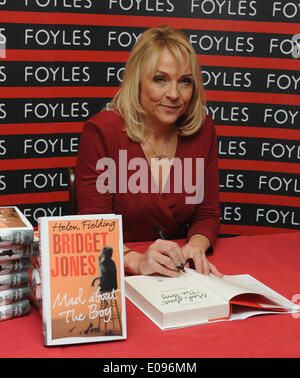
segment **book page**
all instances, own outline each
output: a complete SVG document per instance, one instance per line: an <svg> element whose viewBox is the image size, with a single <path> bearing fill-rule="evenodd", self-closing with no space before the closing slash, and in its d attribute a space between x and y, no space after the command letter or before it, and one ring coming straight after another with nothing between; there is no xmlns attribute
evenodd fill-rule
<svg viewBox="0 0 300 378"><path fill-rule="evenodd" d="M229 321L236 320L241 320L246 319L253 316L262 315L268 315L272 314L276 315L281 314L283 313L278 311L267 310L250 307L236 305L232 305L232 312L230 317L231 318L225 319Z"/></svg>
<svg viewBox="0 0 300 378"><path fill-rule="evenodd" d="M190 275L200 283L204 284L224 298L228 302L247 306L258 307L265 309L277 309L278 312L281 308L287 311L295 310L295 304L268 287L250 275L246 274L238 275L226 275L222 278L218 278L212 274L208 276L198 273L193 270L188 269Z"/></svg>
<svg viewBox="0 0 300 378"><path fill-rule="evenodd" d="M254 292L252 286L247 286L247 283L242 280L235 279L235 277L241 277L239 276L224 275L222 278L217 277L212 274L208 275L201 274L192 269L186 269L187 273L196 281L200 284L204 285L204 286L209 288L217 295L221 298L228 303L232 297L242 294Z"/></svg>
<svg viewBox="0 0 300 378"><path fill-rule="evenodd" d="M208 288L196 281L187 273L181 273L179 277L173 278L158 275L146 276L136 276L126 277L125 279L133 288L139 292L153 305L163 313L167 313L185 310L197 309L207 307L211 307L226 303L221 298Z"/></svg>
<svg viewBox="0 0 300 378"><path fill-rule="evenodd" d="M246 274L244 275L228 276L227 280L235 284L242 285L247 288L248 288L250 293L255 293L260 295L258 296L252 297L252 302L254 302L260 307L266 309L284 309L288 311L295 310L295 304L292 302L253 277ZM243 298L247 300L251 301L251 296ZM238 297L236 303L239 304Z"/></svg>

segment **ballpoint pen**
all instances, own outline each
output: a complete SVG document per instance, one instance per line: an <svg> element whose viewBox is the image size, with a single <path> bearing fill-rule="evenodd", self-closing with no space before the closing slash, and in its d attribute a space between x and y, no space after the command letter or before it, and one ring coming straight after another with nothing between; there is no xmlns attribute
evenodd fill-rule
<svg viewBox="0 0 300 378"><path fill-rule="evenodd" d="M161 239L166 240L166 238L163 232L160 228L159 226L155 225L154 228L155 231ZM185 270L183 264L181 264L177 266L178 268L184 272L185 272Z"/></svg>

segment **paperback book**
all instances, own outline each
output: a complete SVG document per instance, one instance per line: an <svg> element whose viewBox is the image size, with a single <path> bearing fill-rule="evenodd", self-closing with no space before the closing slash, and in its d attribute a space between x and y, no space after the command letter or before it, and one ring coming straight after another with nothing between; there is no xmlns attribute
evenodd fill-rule
<svg viewBox="0 0 300 378"><path fill-rule="evenodd" d="M0 321L7 320L18 317L24 316L29 314L30 310L30 304L29 300L24 300L6 305L0 306Z"/></svg>
<svg viewBox="0 0 300 378"><path fill-rule="evenodd" d="M12 303L29 299L30 289L29 285L25 287L19 288L13 288L5 290L0 290L0 306L7 305Z"/></svg>
<svg viewBox="0 0 300 378"><path fill-rule="evenodd" d="M32 245L34 238L34 230L31 224L19 209L15 206L9 206L5 207L0 207L0 248L5 249L10 246L25 245Z"/></svg>
<svg viewBox="0 0 300 378"><path fill-rule="evenodd" d="M217 321L245 319L253 315L300 312L300 307L249 275L228 275L221 278L211 275L200 274L193 270L186 267L186 272L181 274L176 278L165 277L157 275L147 276L138 275L125 277L125 288L127 297L162 330L180 327L184 327Z"/></svg>
<svg viewBox="0 0 300 378"><path fill-rule="evenodd" d="M23 271L19 272L5 274L1 274L0 277L0 290L5 290L11 288L15 288L19 287L28 286L29 284L29 275L28 271Z"/></svg>
<svg viewBox="0 0 300 378"><path fill-rule="evenodd" d="M0 275L5 274L11 273L28 270L30 266L31 262L30 263L30 258L19 258L21 259L12 260L0 261Z"/></svg>
<svg viewBox="0 0 300 378"><path fill-rule="evenodd" d="M45 345L56 345L95 342L118 340L126 338L126 326L124 280L122 227L121 216L110 214L103 215L79 215L60 217L39 217L39 227L41 258L42 309Z"/></svg>
<svg viewBox="0 0 300 378"><path fill-rule="evenodd" d="M23 258L27 257L36 256L38 252L34 249L33 244L24 244L26 245L20 244L10 244L12 245L8 245L1 247L0 248L0 262L10 260L14 260Z"/></svg>

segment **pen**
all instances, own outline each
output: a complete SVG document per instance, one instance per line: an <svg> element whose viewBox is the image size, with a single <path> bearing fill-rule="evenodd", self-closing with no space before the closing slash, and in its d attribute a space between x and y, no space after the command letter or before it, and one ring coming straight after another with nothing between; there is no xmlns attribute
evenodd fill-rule
<svg viewBox="0 0 300 378"><path fill-rule="evenodd" d="M155 225L154 228L155 231L161 239L166 240L166 238L163 232L160 228L159 226ZM178 265L178 268L184 272L185 272L185 270L183 264L179 264L181 265Z"/></svg>

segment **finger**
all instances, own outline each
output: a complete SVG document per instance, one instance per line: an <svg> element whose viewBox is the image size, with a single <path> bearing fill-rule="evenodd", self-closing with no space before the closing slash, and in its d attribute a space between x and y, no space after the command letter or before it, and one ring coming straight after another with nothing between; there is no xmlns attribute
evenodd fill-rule
<svg viewBox="0 0 300 378"><path fill-rule="evenodd" d="M221 278L225 275L223 273L219 272L217 268L215 267L216 266L210 263L210 269L213 274L217 277Z"/></svg>
<svg viewBox="0 0 300 378"><path fill-rule="evenodd" d="M153 244L160 248L162 247L167 248L171 246L172 247L176 247L179 245L175 242L170 240L158 239L156 239Z"/></svg>
<svg viewBox="0 0 300 378"><path fill-rule="evenodd" d="M206 254L202 254L202 273L206 275L209 275L210 271L210 264L205 255Z"/></svg>
<svg viewBox="0 0 300 378"><path fill-rule="evenodd" d="M157 253L157 255L155 257L156 262L160 263L159 264L164 266L174 271L178 270L177 269L177 266L173 259L169 257L169 256L162 253Z"/></svg>
<svg viewBox="0 0 300 378"><path fill-rule="evenodd" d="M155 262L153 266L155 273L174 278L178 276L178 272L169 269L157 262Z"/></svg>
<svg viewBox="0 0 300 378"><path fill-rule="evenodd" d="M157 266L157 263L158 264L165 267L170 270L172 270L177 273L177 268L176 264L172 258L165 252L165 248L163 248L163 252L160 251L161 247L161 243L156 243L152 244L148 251L148 263L154 270L154 266L158 267Z"/></svg>
<svg viewBox="0 0 300 378"><path fill-rule="evenodd" d="M199 273L202 273L202 259L199 253L198 253L193 256L192 261L193 261L195 270Z"/></svg>
<svg viewBox="0 0 300 378"><path fill-rule="evenodd" d="M209 262L206 257L205 253L202 252L194 254L193 259L194 265L197 272L202 274L209 275L210 271L210 266Z"/></svg>
<svg viewBox="0 0 300 378"><path fill-rule="evenodd" d="M177 268L180 264L185 264L186 261L180 247L179 247L177 243L160 239L158 239L155 243L158 250L165 255L166 255L173 260Z"/></svg>
<svg viewBox="0 0 300 378"><path fill-rule="evenodd" d="M149 274L157 273L168 276L175 277L177 273L176 268L174 262L173 264L174 270L164 266L163 264L168 264L171 260L166 256L164 256L159 252L151 245L149 249L143 254L139 260L139 268L140 274L150 275Z"/></svg>

